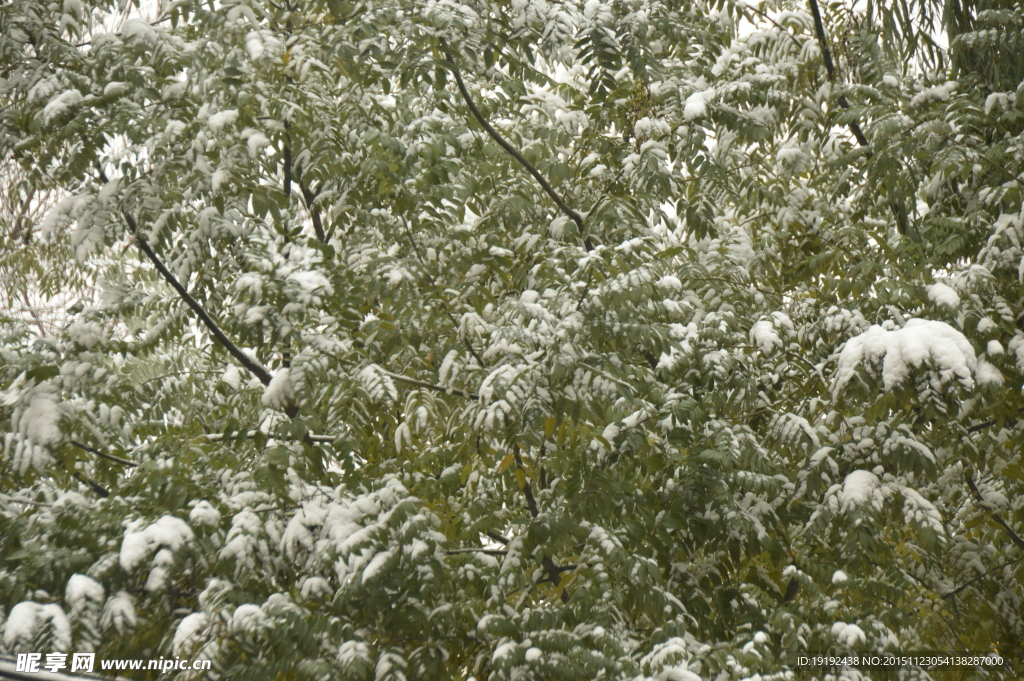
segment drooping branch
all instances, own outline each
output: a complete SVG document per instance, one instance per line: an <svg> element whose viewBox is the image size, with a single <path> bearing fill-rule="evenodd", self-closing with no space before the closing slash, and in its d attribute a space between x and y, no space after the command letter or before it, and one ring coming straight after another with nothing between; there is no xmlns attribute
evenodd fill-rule
<svg viewBox="0 0 1024 681"><path fill-rule="evenodd" d="M1006 522L999 514L994 511L989 509L985 509L993 520L998 524L1017 547L1024 550L1024 541ZM973 495L978 502L984 506L986 502L970 473L965 472L966 481Z"/></svg>
<svg viewBox="0 0 1024 681"><path fill-rule="evenodd" d="M488 122L474 102L455 63L453 56L447 49L446 43L442 39L441 44L445 52L445 59L455 79L459 90L467 106L476 120L492 139L515 159L536 181L562 212L576 223L580 234L584 239L588 251L592 249L592 245L585 232L584 221L581 215L569 206L533 165Z"/></svg>
<svg viewBox="0 0 1024 681"><path fill-rule="evenodd" d="M151 262L160 274L192 310L217 341L248 371L265 385L269 385L272 377L268 370L247 355L225 335L214 321L203 308L186 290L167 268L142 236L134 219L127 211L122 210L122 215L134 236L135 243Z"/></svg>

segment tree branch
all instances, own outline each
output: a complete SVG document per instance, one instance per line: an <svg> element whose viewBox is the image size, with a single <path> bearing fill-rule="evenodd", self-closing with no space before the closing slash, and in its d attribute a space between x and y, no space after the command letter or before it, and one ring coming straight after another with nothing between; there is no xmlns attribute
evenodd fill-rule
<svg viewBox="0 0 1024 681"><path fill-rule="evenodd" d="M1024 555L1014 560L995 567L971 579L948 593L942 595L943 600L944 599L952 598L960 593L969 586L992 573L1013 565L1024 559Z"/></svg>
<svg viewBox="0 0 1024 681"><path fill-rule="evenodd" d="M504 545L508 545L511 541L509 539L499 534L492 532L487 532L486 536Z"/></svg>
<svg viewBox="0 0 1024 681"><path fill-rule="evenodd" d="M811 10L814 22L816 34L822 53L829 81L834 83L836 79L836 70L828 44L817 0L809 0ZM869 143L857 122L853 121L848 125L861 147L870 147ZM844 96L839 96L838 103L845 109L850 109L851 105Z"/></svg>
<svg viewBox="0 0 1024 681"><path fill-rule="evenodd" d="M524 485L524 494L526 498L528 509L535 520L538 516L539 512L529 479L525 479ZM514 446L514 456L517 468L524 472L524 479L525 477L525 472L518 445Z"/></svg>
<svg viewBox="0 0 1024 681"><path fill-rule="evenodd" d="M507 555L508 551L506 550L480 548L462 548L447 550L444 552L449 555L464 553L482 553L493 556L502 556Z"/></svg>
<svg viewBox="0 0 1024 681"><path fill-rule="evenodd" d="M134 236L137 245L151 262L163 278L167 281L180 297L193 311L214 337L240 364L265 385L269 385L272 378L270 372L247 355L226 336L202 307L186 290L162 262L142 236L134 219L127 211L122 210L122 215Z"/></svg>
<svg viewBox="0 0 1024 681"><path fill-rule="evenodd" d="M326 244L328 240L323 226L320 213L314 202L320 190L314 191L308 188L302 179L301 168L297 168L295 173L297 182L307 209L310 213L315 233L318 240Z"/></svg>
<svg viewBox="0 0 1024 681"><path fill-rule="evenodd" d="M1022 550L1024 550L1024 541L1002 518L999 514L992 510L984 508L992 518L1004 531L1015 545ZM965 475L966 481L976 500L984 507L986 502L979 489L975 483L971 475L965 469Z"/></svg>
<svg viewBox="0 0 1024 681"><path fill-rule="evenodd" d="M592 250L592 244L585 232L584 221L580 214L568 206L562 198L531 163L514 147L499 134L488 122L474 103L451 54L447 49L447 43L442 39L441 44L447 63L455 78L459 90L463 98L474 117L492 139L519 162L522 167L531 175L562 212L576 223L588 251Z"/></svg>
<svg viewBox="0 0 1024 681"><path fill-rule="evenodd" d="M114 456L93 448L73 440L68 441L73 446L102 458L106 459L119 464L131 467L136 467L140 465L138 463Z"/></svg>
<svg viewBox="0 0 1024 681"><path fill-rule="evenodd" d="M397 374L381 369L381 372L393 379L411 385L413 385L448 394L453 394L467 399L478 400L480 395L471 392L467 392L454 388L446 388L442 386Z"/></svg>

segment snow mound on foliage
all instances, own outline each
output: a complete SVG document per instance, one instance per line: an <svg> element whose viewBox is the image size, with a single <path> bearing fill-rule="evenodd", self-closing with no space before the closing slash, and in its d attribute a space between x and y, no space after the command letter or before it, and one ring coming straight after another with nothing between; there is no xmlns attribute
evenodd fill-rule
<svg viewBox="0 0 1024 681"><path fill-rule="evenodd" d="M173 639L173 650L176 655L181 654L187 644L189 647L197 641L202 630L206 627L208 619L205 613L200 612L188 615L181 621L176 629Z"/></svg>
<svg viewBox="0 0 1024 681"><path fill-rule="evenodd" d="M866 642L866 636L864 631L858 626L854 624L850 624L840 621L833 624L831 631L832 635L841 643L849 647L855 646L858 642L862 643Z"/></svg>
<svg viewBox="0 0 1024 681"><path fill-rule="evenodd" d="M845 478L842 489L839 494L839 500L841 504L841 509L843 513L871 502L878 509L881 505L881 497L875 493L879 490L880 482L877 476L869 471L860 470L852 472Z"/></svg>
<svg viewBox="0 0 1024 681"><path fill-rule="evenodd" d="M959 307L960 299L956 291L947 285L941 282L937 282L928 286L927 291L928 298L937 305L955 309Z"/></svg>
<svg viewBox="0 0 1024 681"><path fill-rule="evenodd" d="M221 513L206 500L200 500L191 511L189 515L189 521L192 525L203 526L210 528L215 528L219 526L221 519Z"/></svg>
<svg viewBox="0 0 1024 681"><path fill-rule="evenodd" d="M80 574L73 574L69 580L65 592L65 600L73 609L80 601L91 601L97 603L103 603L105 596L105 592L102 585L90 577Z"/></svg>
<svg viewBox="0 0 1024 681"><path fill-rule="evenodd" d="M137 529L140 524L139 520L131 524L126 530L123 540L119 558L121 566L128 572L132 571L160 547L166 547L173 551L178 550L184 543L193 541L194 535L188 525L181 519L167 515L141 530Z"/></svg>
<svg viewBox="0 0 1024 681"><path fill-rule="evenodd" d="M859 366L866 365L871 370L881 363L881 375L885 389L890 390L908 379L912 369L929 362L937 373L937 379L933 381L933 387L940 390L942 385L954 378L969 390L974 387L973 373L978 367L973 347L963 334L944 322L912 318L903 328L889 330L874 324L864 333L850 339L840 354L836 381L833 391L836 395L852 380Z"/></svg>
<svg viewBox="0 0 1024 681"><path fill-rule="evenodd" d="M45 627L50 626L52 636L48 650L67 651L71 644L71 629L69 621L63 609L57 603L41 604L30 600L14 605L4 626L3 641L6 648L11 651L19 644L25 645L31 644Z"/></svg>
<svg viewBox="0 0 1024 681"><path fill-rule="evenodd" d="M101 629L105 631L113 627L120 636L124 636L128 631L136 626L137 618L133 597L127 591L119 591L108 600L104 607L100 622Z"/></svg>

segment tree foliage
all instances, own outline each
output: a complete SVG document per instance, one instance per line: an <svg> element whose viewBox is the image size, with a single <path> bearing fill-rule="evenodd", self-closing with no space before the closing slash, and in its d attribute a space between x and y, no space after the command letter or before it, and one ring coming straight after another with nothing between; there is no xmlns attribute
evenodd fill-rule
<svg viewBox="0 0 1024 681"><path fill-rule="evenodd" d="M61 199L36 225L4 224L3 271L35 272L22 287L81 292L54 333L6 315L1 321L0 422L5 433L0 494L0 652L96 651L100 657L208 657L218 679L819 678L791 658L799 650L1001 652L1004 668L834 671L834 678L1019 678L1022 656L1024 328L1024 99L1019 2L832 3L639 0L444 2L316 0L166 1L147 19L132 2L12 0L0 8L0 140L11 206L36 206L35 191Z"/></svg>

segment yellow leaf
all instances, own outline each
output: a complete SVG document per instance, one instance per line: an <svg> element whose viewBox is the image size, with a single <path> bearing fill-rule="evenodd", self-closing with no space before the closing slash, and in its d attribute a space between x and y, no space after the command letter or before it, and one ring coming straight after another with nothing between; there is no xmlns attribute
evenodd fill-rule
<svg viewBox="0 0 1024 681"><path fill-rule="evenodd" d="M526 477L524 471L521 469L517 468L514 472L516 478L518 483L521 488L525 488L526 482Z"/></svg>
<svg viewBox="0 0 1024 681"><path fill-rule="evenodd" d="M499 464L497 470L498 474L505 472L514 460L514 454L508 454Z"/></svg>

